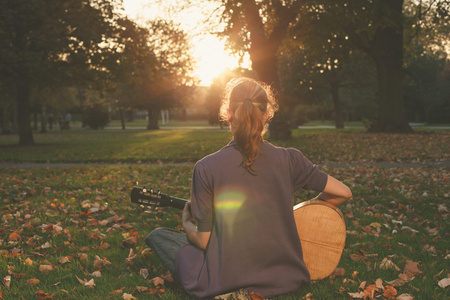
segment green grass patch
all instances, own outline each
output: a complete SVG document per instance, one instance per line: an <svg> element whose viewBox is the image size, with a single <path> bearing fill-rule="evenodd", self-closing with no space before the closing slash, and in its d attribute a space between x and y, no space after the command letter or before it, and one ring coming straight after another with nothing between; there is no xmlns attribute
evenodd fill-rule
<svg viewBox="0 0 450 300"><path fill-rule="evenodd" d="M150 279L163 275L166 271L154 253L147 249L143 239L153 229L162 226L180 229L180 211L172 208L145 210L129 202L129 192L136 183L155 187L171 195L183 198L189 198L192 166L150 166L129 165L109 167L105 166L55 168L3 169L0 178L0 193L2 225L0 232L0 246L1 250L0 273L4 277L11 276L10 288L2 287L3 299L36 299L38 289L57 299L121 299L125 292L141 299L189 299L177 283L166 282L161 286L154 286ZM446 258L450 247L448 235L448 189L450 172L449 168L433 169L383 169L372 167L359 166L351 168L326 168L326 171L350 185L354 194L354 199L340 208L346 216L347 234L346 246L339 267L345 270L344 275L315 282L300 291L284 296L279 299L300 299L311 292L314 299L349 299L348 293L356 293L361 283L374 284L379 277L385 286L399 277L409 260L416 263L420 272L413 280L395 288L399 294L408 293L416 299L443 299L450 296L449 291L438 286L438 281L448 276L450 260ZM391 260L399 269L384 269L380 265L384 258ZM296 201L308 199L313 195L309 192L298 192ZM137 289L141 285L161 294L140 293ZM77 278L88 281L93 279L95 284L92 288L84 286ZM39 270L41 265L51 265L53 270L46 274ZM138 236L137 244L123 244L132 235ZM141 274L141 269L147 269L150 274L145 279ZM30 278L40 280L36 285L29 285ZM95 271L100 271L102 277L94 277Z"/></svg>
<svg viewBox="0 0 450 300"><path fill-rule="evenodd" d="M13 162L36 162L41 163L50 162L54 163L59 162L73 163L88 162L126 163L167 162L195 162L204 156L220 149L231 139L231 134L226 130L204 130L184 129L151 131L143 130L88 130L75 129L68 131L55 131L45 134L35 134L36 145L26 147L17 145L17 136L2 136L0 143L0 161ZM343 130L327 129L298 129L292 131L292 138L286 141L270 141L277 145L298 148L315 163L345 162L416 162L449 160L449 147L450 131L420 131L414 134L369 134L362 130L348 129Z"/></svg>
<svg viewBox="0 0 450 300"><path fill-rule="evenodd" d="M2 167L0 175L0 272L2 280L11 275L10 288L2 285L0 291L5 299L37 299L39 291L56 299L122 299L125 292L141 299L189 299L177 283L166 282L161 286L154 286L150 279L163 275L166 271L156 256L144 243L145 236L155 228L162 226L179 229L181 212L172 208L145 210L129 202L129 193L134 185L154 187L176 197L189 198L193 165L198 159L223 147L232 137L226 130L193 130L185 129L152 131L140 130L87 130L75 128L69 131L58 131L35 135L36 145L31 147L17 146L17 136L2 136L0 143L0 162L47 162L86 163L72 167L12 168ZM315 282L300 291L284 296L279 299L300 299L311 293L313 299L349 299L348 293L356 293L363 282L370 287L380 278L385 286L399 277L410 262L416 263L420 271L413 280L395 287L399 295L407 293L418 299L444 299L450 297L449 289L439 287L437 282L448 277L450 271L448 221L450 171L449 167L412 169L408 168L378 168L369 165L376 162L405 162L444 161L449 159L449 131L420 131L414 134L369 134L359 129L297 129L289 141L271 141L276 145L298 148L315 163L323 164L325 171L343 181L352 188L354 200L340 207L346 217L347 233L346 247L339 265L346 273ZM312 198L316 194L301 190L296 195L296 202ZM381 262L387 258L399 268L384 269ZM93 278L95 286L86 288L77 278L88 282ZM349 167L337 168L328 163L350 163ZM41 271L39 266L51 266L52 270L47 273ZM123 242L132 236L137 236L137 243ZM142 277L141 269L148 269L148 278ZM152 289L146 292L138 292L140 286ZM89 166L89 163L105 163L105 165ZM93 277L99 270L102 277ZM376 293L379 299L384 299L381 293ZM182 164L158 164L172 162ZM30 284L36 278L38 283Z"/></svg>

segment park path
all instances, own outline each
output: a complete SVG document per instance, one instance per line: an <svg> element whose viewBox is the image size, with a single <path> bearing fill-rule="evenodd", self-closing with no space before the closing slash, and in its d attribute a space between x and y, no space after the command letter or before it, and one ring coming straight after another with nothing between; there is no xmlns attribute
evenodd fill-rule
<svg viewBox="0 0 450 300"><path fill-rule="evenodd" d="M20 168L24 169L31 168L40 168L73 167L112 166L129 166L133 165L142 166L193 166L196 162L168 163L30 163L4 162L0 162L0 169L9 168ZM320 166L334 168L348 168L356 166L376 167L383 168L407 168L405 169L430 168L436 169L443 168L450 168L450 160L445 160L443 161L428 161L420 163L408 162L371 162L363 163L365 162L345 163L319 163Z"/></svg>

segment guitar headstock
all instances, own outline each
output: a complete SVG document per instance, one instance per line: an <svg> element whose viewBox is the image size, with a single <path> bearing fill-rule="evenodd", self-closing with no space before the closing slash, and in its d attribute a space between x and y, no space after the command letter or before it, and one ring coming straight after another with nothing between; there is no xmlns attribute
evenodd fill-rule
<svg viewBox="0 0 450 300"><path fill-rule="evenodd" d="M135 186L132 190L131 193L131 200L133 203L137 203L143 205L155 207L161 207L170 206L167 202L167 196L158 191L153 190L152 188L148 189L144 187L143 188Z"/></svg>

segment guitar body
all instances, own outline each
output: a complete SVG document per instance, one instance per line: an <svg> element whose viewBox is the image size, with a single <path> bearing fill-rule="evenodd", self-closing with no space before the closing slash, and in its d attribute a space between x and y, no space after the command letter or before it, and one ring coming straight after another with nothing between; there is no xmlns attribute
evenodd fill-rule
<svg viewBox="0 0 450 300"><path fill-rule="evenodd" d="M324 278L330 275L334 270L338 264L345 245L346 233L346 229L343 216L339 209L332 205L324 201L318 200L310 200L300 203L294 207L294 216L299 236L301 241L304 261L309 271L312 280L316 280ZM134 187L131 193L131 201L141 205L153 207L174 207L182 210L185 205L186 200L174 197L147 188Z"/></svg>
<svg viewBox="0 0 450 300"><path fill-rule="evenodd" d="M324 201L318 200L310 200L300 203L294 207L294 216L296 223L299 236L301 241L304 261L310 273L311 280L316 280L324 278L330 275L336 268L340 260L345 245L346 233L344 218L340 210L334 206Z"/></svg>

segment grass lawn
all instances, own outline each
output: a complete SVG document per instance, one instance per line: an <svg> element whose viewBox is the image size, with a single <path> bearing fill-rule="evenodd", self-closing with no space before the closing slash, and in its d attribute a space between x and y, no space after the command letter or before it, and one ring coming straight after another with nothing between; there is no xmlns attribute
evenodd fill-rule
<svg viewBox="0 0 450 300"><path fill-rule="evenodd" d="M192 164L202 156L217 150L231 138L227 131L173 130L148 131L134 130L110 130L94 131L74 130L35 136L37 146L19 147L14 136L2 136L0 142L0 162L68 162L85 164L71 167L4 167L0 169L0 273L3 282L0 286L0 295L5 299L124 299L132 296L138 299L189 299L177 283L172 282L152 250L147 248L143 240L152 229L162 226L181 229L180 211L172 208L144 210L129 201L129 191L136 184L155 187L168 194L183 198L189 198ZM392 168L380 168L369 164L377 162L401 162L448 161L450 131L425 131L407 135L368 134L357 130L302 130L294 131L292 140L283 142L273 141L277 145L299 147L312 161L322 164L326 172L342 180L352 188L354 199L340 208L346 217L347 235L346 246L336 274L280 299L350 299L373 293L374 299L391 299L408 294L415 299L449 299L450 290L441 286L450 275L450 242L448 212L450 177L450 168L407 168L399 164ZM311 198L313 193L302 191L296 194L296 202ZM349 163L349 167L332 167L331 162ZM105 165L88 165L99 161ZM175 162L184 164L158 164Z"/></svg>

